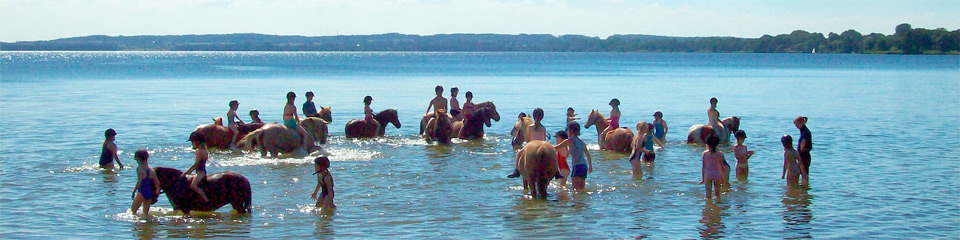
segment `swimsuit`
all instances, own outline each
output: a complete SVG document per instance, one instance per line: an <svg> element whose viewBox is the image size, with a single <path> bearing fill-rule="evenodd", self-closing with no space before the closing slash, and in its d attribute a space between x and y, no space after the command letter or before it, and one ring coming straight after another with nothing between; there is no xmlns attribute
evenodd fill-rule
<svg viewBox="0 0 960 240"><path fill-rule="evenodd" d="M309 117L313 116L317 116L318 114L317 110L315 106L314 102L310 101L311 102L304 102L304 104L302 106L302 110L305 116Z"/></svg>
<svg viewBox="0 0 960 240"><path fill-rule="evenodd" d="M296 119L287 119L289 120L284 120L284 127L285 125L288 129L295 130L297 129L297 122L294 120Z"/></svg>
<svg viewBox="0 0 960 240"><path fill-rule="evenodd" d="M459 115L462 111L460 107L459 101L454 97L451 97L450 100L451 109L450 112L453 116L455 116Z"/></svg>
<svg viewBox="0 0 960 240"><path fill-rule="evenodd" d="M738 168L746 168L747 166L747 161L740 161L739 158L747 155L747 150L746 146L735 146L734 149L735 156L738 158L737 167Z"/></svg>
<svg viewBox="0 0 960 240"><path fill-rule="evenodd" d="M138 189L138 191L142 196L145 200L149 201L154 198L153 193L154 187L154 183L150 177L149 178L150 171L146 171L146 175L143 179L139 180L141 181L140 186Z"/></svg>
<svg viewBox="0 0 960 240"><path fill-rule="evenodd" d="M364 113L365 111L364 120L365 122L371 123L373 119L373 113L372 109L368 108L365 108Z"/></svg>
<svg viewBox="0 0 960 240"><path fill-rule="evenodd" d="M198 173L202 171L205 175L206 173L206 168L205 170L207 158L206 157L202 158L200 158L200 151L197 151L196 157L197 161L197 166L195 170ZM206 155L206 151L204 151L205 156Z"/></svg>
<svg viewBox="0 0 960 240"><path fill-rule="evenodd" d="M620 116L611 116L610 119L610 123L609 121L610 126L609 127L610 129L614 129L619 128L619 120Z"/></svg>
<svg viewBox="0 0 960 240"><path fill-rule="evenodd" d="M716 182L722 181L721 174L722 168L717 165L720 160L718 156L723 156L718 154L712 154L708 151L705 151L702 156L703 165L702 169L703 175L703 179L704 181L708 180L712 180Z"/></svg>
<svg viewBox="0 0 960 240"><path fill-rule="evenodd" d="M102 148L102 153L100 156L99 165L102 167L111 164L114 160L112 155L106 145L105 143Z"/></svg>
<svg viewBox="0 0 960 240"><path fill-rule="evenodd" d="M472 103L466 104L466 102L461 110L462 115L463 113L463 118L466 122L467 119L471 119L473 116L473 114L476 110L476 106Z"/></svg>
<svg viewBox="0 0 960 240"><path fill-rule="evenodd" d="M653 150L653 135L649 134L646 134L646 137L643 146L644 149L651 151L650 153L647 153L643 154L643 161L650 162L655 160L655 153L652 152Z"/></svg>
<svg viewBox="0 0 960 240"><path fill-rule="evenodd" d="M654 133L655 136L660 139L664 139L665 134L664 129L664 124L661 122L654 121L653 125L654 125L655 132Z"/></svg>
<svg viewBox="0 0 960 240"><path fill-rule="evenodd" d="M565 170L563 169L570 170L570 168L567 163L566 158L567 160L568 155L562 155L558 152L557 156L558 168L561 170Z"/></svg>
<svg viewBox="0 0 960 240"><path fill-rule="evenodd" d="M798 142L797 150L799 154L800 158L804 165L804 169L809 173L810 161L811 156L810 151L812 148L812 144L811 133L809 129L804 125L800 130L801 133ZM807 149L800 148L802 142L806 141L807 145Z"/></svg>

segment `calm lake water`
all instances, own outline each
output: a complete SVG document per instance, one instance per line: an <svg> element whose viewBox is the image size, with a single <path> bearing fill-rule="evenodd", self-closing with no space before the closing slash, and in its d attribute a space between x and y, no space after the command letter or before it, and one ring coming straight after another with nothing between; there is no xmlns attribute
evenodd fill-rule
<svg viewBox="0 0 960 240"><path fill-rule="evenodd" d="M0 238L127 238L176 237L275 238L279 237L476 239L481 238L654 238L659 239L722 238L958 238L960 229L960 56L910 56L769 54L544 53L285 53L207 52L0 52L0 160L6 168L0 168ZM317 213L309 196L316 184L312 164L314 156L264 160L257 154L212 153L208 166L210 173L229 170L244 174L253 184L253 208L250 216L230 217L228 205L210 217L186 218L173 212L164 194L152 210L159 216L149 222L130 213L130 194L136 182L134 150L149 148L151 165L185 169L193 163L193 153L185 139L194 128L226 113L230 99L240 100L240 115L255 107L266 122L280 121L287 91L296 91L298 107L305 91L315 91L317 105L333 106L332 136L323 153L331 157L338 209L332 214ZM509 133L517 114L540 106L546 113L544 124L551 133L562 129L565 109L572 106L584 119L592 108L607 114L611 97L622 100L622 126L634 126L637 121L651 121L653 111L662 111L670 127L667 144L641 180L632 179L626 155L597 150L595 128L582 131L594 158L595 171L587 178L587 192L579 193L551 186L547 200L534 200L524 196L520 180L504 178L514 168ZM684 144L688 126L705 122L709 97L718 97L721 116L741 116L749 148L757 152L751 160L749 182L732 181L732 188L715 203L706 201L700 180L700 148ZM417 136L417 124L437 84L474 92L476 102L494 100L502 117L481 141L455 141L451 146L428 145ZM784 134L799 135L791 120L798 115L808 116L815 143L809 190L788 190L780 176L783 152L778 139ZM386 137L374 140L346 140L342 128L349 119L362 118L362 97L372 95L374 110L397 108L403 128L388 128ZM96 167L104 130L116 128L119 156L128 169L104 171ZM731 146L722 148L732 160Z"/></svg>

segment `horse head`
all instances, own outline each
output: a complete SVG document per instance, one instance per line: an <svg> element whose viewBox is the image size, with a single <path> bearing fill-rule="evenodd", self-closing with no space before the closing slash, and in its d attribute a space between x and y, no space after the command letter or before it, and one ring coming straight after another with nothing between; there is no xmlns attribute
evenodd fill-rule
<svg viewBox="0 0 960 240"><path fill-rule="evenodd" d="M322 119L328 123L332 122L332 119L331 106L326 106L328 107L321 107L321 110L317 113L319 114L321 119Z"/></svg>
<svg viewBox="0 0 960 240"><path fill-rule="evenodd" d="M738 131L740 126L740 122L741 118L736 116L733 116L725 118L721 121L724 126L730 133L734 133Z"/></svg>
<svg viewBox="0 0 960 240"><path fill-rule="evenodd" d="M491 101L487 101L476 105L478 109L485 108L489 109L487 111L486 109L489 118L494 120L495 121L500 121L500 116L496 109L496 108L495 104ZM489 124L489 119L488 119L484 121L487 122L488 127L492 126Z"/></svg>
<svg viewBox="0 0 960 240"><path fill-rule="evenodd" d="M160 187L163 191L167 192L172 189L177 180L182 173L181 171L173 168L161 167L155 167L154 169L158 179L160 183Z"/></svg>
<svg viewBox="0 0 960 240"><path fill-rule="evenodd" d="M587 120L584 124L584 127L588 129L593 125L598 125L599 122L604 121L605 121L605 117L597 110L595 109L590 112L590 113Z"/></svg>
<svg viewBox="0 0 960 240"><path fill-rule="evenodd" d="M401 128L401 124L399 120L397 110L393 109L386 109L374 115L375 120L382 125L384 129L387 123L393 124L397 129Z"/></svg>
<svg viewBox="0 0 960 240"><path fill-rule="evenodd" d="M213 118L213 124L223 126L222 122L223 118L221 117L215 117L217 118Z"/></svg>

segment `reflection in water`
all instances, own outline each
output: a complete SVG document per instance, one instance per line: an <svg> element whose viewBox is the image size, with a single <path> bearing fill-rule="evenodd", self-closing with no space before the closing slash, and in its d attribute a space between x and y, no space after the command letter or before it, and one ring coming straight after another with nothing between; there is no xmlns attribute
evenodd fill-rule
<svg viewBox="0 0 960 240"><path fill-rule="evenodd" d="M320 218L315 222L315 226L316 226L315 230L314 235L321 238L332 237L336 234L333 225L333 218L334 214L332 214L332 210L328 213L321 212ZM323 211L325 210L320 210Z"/></svg>
<svg viewBox="0 0 960 240"><path fill-rule="evenodd" d="M786 236L786 238L811 238L811 227L808 225L812 219L813 216L811 211L808 207L811 203L812 196L807 193L808 189L805 187L798 187L794 188L788 187L785 192L785 196L782 201L784 209L782 213L785 229L792 233L801 234L798 236Z"/></svg>
<svg viewBox="0 0 960 240"><path fill-rule="evenodd" d="M154 229L158 224L154 221L147 221L145 222L137 222L134 227L134 237L141 239L153 239L156 235L158 230Z"/></svg>
<svg viewBox="0 0 960 240"><path fill-rule="evenodd" d="M703 208L702 213L702 217L700 221L703 225L700 229L700 234L702 238L722 238L723 236L719 234L724 233L725 226L722 222L721 216L723 215L723 211L725 207L716 204L716 200L707 200Z"/></svg>

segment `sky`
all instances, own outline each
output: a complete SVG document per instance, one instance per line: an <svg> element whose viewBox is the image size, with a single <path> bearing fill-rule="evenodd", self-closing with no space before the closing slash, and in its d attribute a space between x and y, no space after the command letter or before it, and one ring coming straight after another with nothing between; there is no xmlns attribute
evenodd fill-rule
<svg viewBox="0 0 960 240"><path fill-rule="evenodd" d="M756 38L766 34L786 34L796 30L825 33L854 29L865 35L874 32L893 34L895 25L908 22L915 28L944 28L951 30L960 29L960 0L849 0L772 0L768 1L722 0L659 1L603 0L581 1L541 0L293 0L285 1L247 0L0 0L0 42L48 40L91 35L115 36L250 33L311 36L358 35L393 33L426 35L455 33L548 34L558 35L575 34L605 38L617 34L639 34L692 37L697 36L726 36Z"/></svg>

